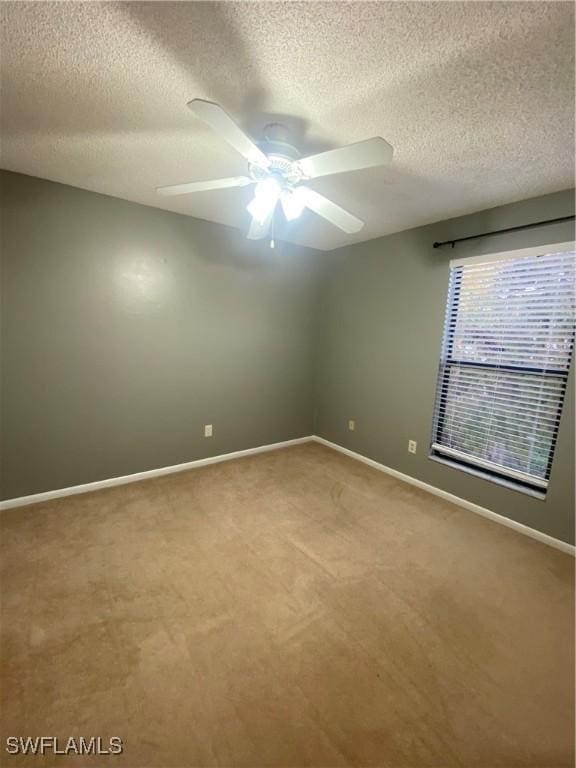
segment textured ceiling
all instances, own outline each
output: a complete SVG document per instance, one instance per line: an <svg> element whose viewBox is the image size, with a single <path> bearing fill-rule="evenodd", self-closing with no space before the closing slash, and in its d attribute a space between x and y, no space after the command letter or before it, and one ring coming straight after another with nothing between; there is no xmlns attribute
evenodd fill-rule
<svg viewBox="0 0 576 768"><path fill-rule="evenodd" d="M187 2L63 3L2 2L2 167L244 229L248 228L249 189L227 190L167 199L156 196L155 186L245 173L245 161L192 115L185 103L196 96L219 102L256 138L265 123L280 119L292 128L303 155L381 134L396 148L392 166L320 179L311 185L367 221L358 235L346 235L308 212L283 234L287 240L325 249L573 186L574 106L574 6L563 2Z"/></svg>

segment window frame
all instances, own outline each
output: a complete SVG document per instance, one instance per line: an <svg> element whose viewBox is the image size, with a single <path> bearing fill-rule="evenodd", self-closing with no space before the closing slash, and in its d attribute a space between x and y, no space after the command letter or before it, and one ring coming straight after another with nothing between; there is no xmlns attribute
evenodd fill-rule
<svg viewBox="0 0 576 768"><path fill-rule="evenodd" d="M565 372L552 369L458 360L453 358L454 332L458 317L459 300L456 296L456 281L451 280L453 268L535 256L541 256L551 253L576 252L576 241L568 241L526 248L521 248L500 252L454 259L449 262L448 292L446 298L444 322L436 387L429 454L430 459L543 500L546 496L558 438L558 434L574 355L576 328L572 328L568 368ZM521 375L534 374L554 376L562 383L562 393L554 421L554 434L551 443L545 478L541 480L537 477L496 465L492 468L489 461L476 456L476 462L466 460L458 456L450 456L450 446L442 446L442 451L438 450L446 417L446 404L450 389L448 385L450 377L450 372L453 368L460 369L502 370Z"/></svg>

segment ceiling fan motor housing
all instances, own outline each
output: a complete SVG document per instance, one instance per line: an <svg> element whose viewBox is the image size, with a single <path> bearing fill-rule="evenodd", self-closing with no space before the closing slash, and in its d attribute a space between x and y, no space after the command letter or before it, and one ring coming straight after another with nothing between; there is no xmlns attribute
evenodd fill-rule
<svg viewBox="0 0 576 768"><path fill-rule="evenodd" d="M252 164L249 165L249 171L250 175L254 181L259 182L271 177L275 178L283 185L291 185L301 181L303 177L299 170L292 160L282 155L271 153L262 147L268 157L270 164L267 168Z"/></svg>
<svg viewBox="0 0 576 768"><path fill-rule="evenodd" d="M251 177L257 181L262 181L271 176L275 178L284 186L290 186L302 180L302 175L293 162L300 158L300 153L289 141L289 130L283 125L279 123L273 123L266 126L263 131L264 139L257 144L267 157L270 163L269 168L263 168L255 164L250 164L249 169Z"/></svg>

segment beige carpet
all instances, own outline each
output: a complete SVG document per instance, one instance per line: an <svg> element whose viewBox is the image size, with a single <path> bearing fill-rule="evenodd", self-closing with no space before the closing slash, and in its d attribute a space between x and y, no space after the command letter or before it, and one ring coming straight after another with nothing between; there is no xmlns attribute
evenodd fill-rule
<svg viewBox="0 0 576 768"><path fill-rule="evenodd" d="M129 766L135 768L181 766L316 766L376 766L402 768L465 766L548 768L573 765L574 671L573 558L454 506L314 443L148 481L2 513L2 765ZM125 746L121 757L12 757L4 751L8 735L69 737L120 736Z"/></svg>

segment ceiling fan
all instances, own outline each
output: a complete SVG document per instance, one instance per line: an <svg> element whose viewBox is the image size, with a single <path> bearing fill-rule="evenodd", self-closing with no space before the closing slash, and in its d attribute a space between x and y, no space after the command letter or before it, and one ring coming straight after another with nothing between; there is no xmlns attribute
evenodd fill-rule
<svg viewBox="0 0 576 768"><path fill-rule="evenodd" d="M376 137L301 159L299 151L290 143L288 130L276 122L264 128L264 140L258 144L248 137L219 104L195 98L187 105L196 116L205 122L248 161L247 175L159 187L157 193L167 196L244 186L255 185L255 195L247 208L253 219L247 235L251 240L267 237L272 225L275 211L279 202L288 221L296 219L306 207L347 233L355 233L363 227L364 221L306 185L305 181L320 177L382 165L390 161L393 153L393 147L382 138Z"/></svg>

